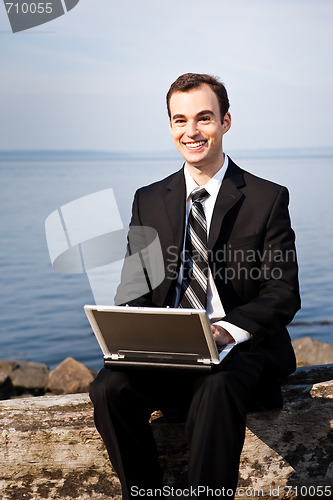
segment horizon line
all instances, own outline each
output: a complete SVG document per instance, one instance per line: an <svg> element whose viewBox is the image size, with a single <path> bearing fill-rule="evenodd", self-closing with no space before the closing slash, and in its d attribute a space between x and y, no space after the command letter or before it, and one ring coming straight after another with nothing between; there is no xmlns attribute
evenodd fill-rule
<svg viewBox="0 0 333 500"><path fill-rule="evenodd" d="M0 159L23 159L22 156L27 155L29 160L33 156L37 159L44 159L51 156L75 158L82 160L86 159L100 159L110 160L115 159L119 160L124 159L152 159L156 158L161 159L176 159L181 157L178 151L172 149L168 150L148 151L122 151L94 149L48 149L0 149ZM262 158L266 157L270 158L309 157L326 157L328 158L333 156L333 146L314 146L310 147L301 147L261 148L227 149L225 153L246 158L253 158L259 156Z"/></svg>

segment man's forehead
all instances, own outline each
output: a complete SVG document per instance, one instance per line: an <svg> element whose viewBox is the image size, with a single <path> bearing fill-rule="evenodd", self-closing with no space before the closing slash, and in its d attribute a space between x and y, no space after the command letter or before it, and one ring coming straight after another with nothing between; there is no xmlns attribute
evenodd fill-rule
<svg viewBox="0 0 333 500"><path fill-rule="evenodd" d="M204 84L199 87L185 91L178 91L173 93L170 98L170 105L171 117L175 114L185 114L189 112L201 113L207 111L209 111L213 113L218 111L218 100L216 95L208 85Z"/></svg>

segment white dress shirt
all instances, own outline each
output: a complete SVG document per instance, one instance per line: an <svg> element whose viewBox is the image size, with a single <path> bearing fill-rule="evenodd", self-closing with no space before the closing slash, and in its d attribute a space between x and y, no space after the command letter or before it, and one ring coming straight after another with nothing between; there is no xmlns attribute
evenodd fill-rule
<svg viewBox="0 0 333 500"><path fill-rule="evenodd" d="M228 166L228 158L225 154L225 159L223 165L220 169L204 186L200 186L195 182L185 164L184 168L184 172L186 187L186 222L185 227L187 226L187 222L191 207L192 201L190 196L193 191L204 187L209 195L202 203L206 218L207 224L207 235L209 233L213 212L217 197L219 191ZM222 319L225 315L225 311L212 276L210 268L208 271L208 279L207 298L206 311L211 323L220 326L229 332L235 340L234 344L243 342L252 337L250 333ZM183 265L182 263L179 274L177 299L176 304L179 302L180 290L183 274ZM184 240L183 253L185 248L185 234Z"/></svg>

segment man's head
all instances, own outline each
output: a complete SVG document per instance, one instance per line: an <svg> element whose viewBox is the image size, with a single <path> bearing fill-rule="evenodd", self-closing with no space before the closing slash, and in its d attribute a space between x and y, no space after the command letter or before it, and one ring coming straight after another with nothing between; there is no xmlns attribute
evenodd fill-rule
<svg viewBox="0 0 333 500"><path fill-rule="evenodd" d="M169 119L171 118L170 105L170 97L176 92L187 92L191 90L196 89L205 84L208 85L215 94L218 100L221 118L223 122L223 118L228 111L230 106L227 92L224 84L215 77L207 74L187 73L178 77L176 81L172 83L166 97Z"/></svg>
<svg viewBox="0 0 333 500"><path fill-rule="evenodd" d="M186 162L192 176L196 176L198 172L212 177L222 167L224 160L222 142L223 136L229 129L231 125L231 117L228 111L229 103L225 88L216 78L206 75L187 74L180 77L172 84L167 96L168 109L170 122L170 130L175 146Z"/></svg>

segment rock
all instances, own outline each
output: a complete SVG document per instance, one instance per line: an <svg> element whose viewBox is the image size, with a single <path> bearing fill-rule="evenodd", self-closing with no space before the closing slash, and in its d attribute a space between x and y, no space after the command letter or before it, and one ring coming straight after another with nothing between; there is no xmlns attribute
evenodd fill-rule
<svg viewBox="0 0 333 500"><path fill-rule="evenodd" d="M3 371L0 371L0 400L8 399L13 394L14 390L14 389L9 376L7 372Z"/></svg>
<svg viewBox="0 0 333 500"><path fill-rule="evenodd" d="M0 466L0 496L2 500L21 499L48 500L67 499L88 500L121 499L119 482L109 463L106 451L93 423L93 409L87 393L62 396L47 396L0 402ZM320 367L301 368L288 379L288 384L283 389L286 403L283 410L253 413L248 418L245 444L242 454L237 498L288 499L295 498L295 489L303 487L302 497L316 498L313 492L333 485L332 429L333 425L333 364ZM163 418L156 418L151 425L157 441L165 474L165 485L180 487L185 484L187 461L187 450L182 423L169 423ZM304 494L310 491L310 496Z"/></svg>
<svg viewBox="0 0 333 500"><path fill-rule="evenodd" d="M48 366L44 364L26 361L6 360L8 361L0 361L0 371L7 374L11 381L12 386L16 389L11 395L24 394L22 393L29 392L36 395L43 394L47 382L49 370Z"/></svg>
<svg viewBox="0 0 333 500"><path fill-rule="evenodd" d="M15 366L16 366L17 362L12 360L0 360L0 371L3 373L7 373L8 376L12 371Z"/></svg>
<svg viewBox="0 0 333 500"><path fill-rule="evenodd" d="M287 401L289 401L288 397L293 386L308 384L315 384L327 381L331 381L333 378L333 364L328 365L319 365L307 367L301 367L297 368L296 372L289 377L288 378L288 382L287 389L285 392L283 387L284 394L284 398L287 397Z"/></svg>
<svg viewBox="0 0 333 500"><path fill-rule="evenodd" d="M9 360L0 360L0 399L6 399L19 396L23 394L44 395L46 390L58 394L64 393L87 392L90 384L97 373L91 370L83 364L71 358L66 358L56 369L51 372L46 364L37 363L25 361Z"/></svg>
<svg viewBox="0 0 333 500"><path fill-rule="evenodd" d="M302 366L319 365L333 363L333 345L331 344L320 342L315 340L310 337L303 337L292 342L294 349L297 361L297 366Z"/></svg>
<svg viewBox="0 0 333 500"><path fill-rule="evenodd" d="M60 498L111 499L106 493L115 498L120 494L119 482L109 464L107 454L94 426L92 414L92 406L87 394L77 394L73 395L47 396L33 398L15 399L0 403L0 451L0 499L44 499L55 500Z"/></svg>
<svg viewBox="0 0 333 500"><path fill-rule="evenodd" d="M275 412L261 412L249 416L247 424L246 439L246 448L247 452L242 454L239 487L250 484L251 488L263 490L266 496L269 492L269 486L276 488L279 493L275 498L295 498L295 488L298 488L298 495L308 498L317 497L314 491L320 496L319 486L331 487L333 483L333 454L332 449L333 427L333 365L327 365L326 371L323 366L321 370L326 381L322 382L310 383L312 368L302 369L302 373L296 373L295 384L292 376L288 385L283 388L284 402L284 410ZM314 367L315 377L319 371ZM302 495L299 494L302 486ZM300 374L304 375L303 381Z"/></svg>
<svg viewBox="0 0 333 500"><path fill-rule="evenodd" d="M82 363L70 357L68 357L54 369L56 370L50 371L47 384L47 390L56 394L68 394L88 392L90 384L97 374Z"/></svg>

